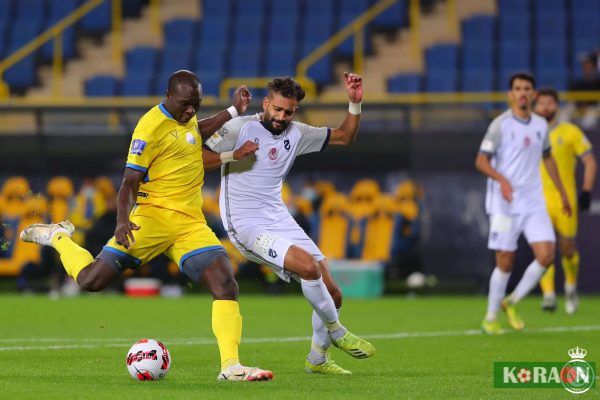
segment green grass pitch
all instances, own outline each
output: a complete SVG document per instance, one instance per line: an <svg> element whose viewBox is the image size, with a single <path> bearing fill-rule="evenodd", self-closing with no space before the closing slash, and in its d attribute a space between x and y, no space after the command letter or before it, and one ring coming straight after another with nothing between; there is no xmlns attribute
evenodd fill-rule
<svg viewBox="0 0 600 400"><path fill-rule="evenodd" d="M578 314L567 316L562 309L551 315L540 312L538 298L529 297L519 308L527 326L525 331L497 337L484 336L477 331L487 303L483 297L420 297L411 300L403 297L363 300L346 300L341 315L342 322L354 332L368 337L377 348L376 356L366 360L356 360L332 348L332 358L354 373L350 376L326 376L308 375L303 372L303 363L309 347L310 325L310 307L301 296L242 296L240 301L244 323L241 356L244 363L274 370L275 378L272 382L218 382L218 353L210 327L211 298L203 295L191 295L178 299L137 299L104 295L54 300L39 296L32 297L5 295L0 297L0 396L5 399L369 399L423 398L531 399L570 398L574 396L562 389L494 389L492 373L494 361L568 361L567 350L578 345L588 351L587 361L600 362L600 297L582 297ZM163 341L171 352L173 363L169 374L164 380L156 382L137 382L130 377L125 366L126 352L135 341L147 337ZM598 398L597 387L576 398Z"/></svg>

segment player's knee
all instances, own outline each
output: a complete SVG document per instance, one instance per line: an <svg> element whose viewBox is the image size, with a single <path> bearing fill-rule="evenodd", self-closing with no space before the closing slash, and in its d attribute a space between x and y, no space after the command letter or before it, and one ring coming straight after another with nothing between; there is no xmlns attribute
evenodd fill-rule
<svg viewBox="0 0 600 400"><path fill-rule="evenodd" d="M318 280L321 276L320 269L318 264L311 255L301 261L301 266L299 274L302 279L309 280Z"/></svg>
<svg viewBox="0 0 600 400"><path fill-rule="evenodd" d="M81 289L91 292L97 292L102 290L106 287L106 283L102 281L92 268L86 268L81 271L77 277L77 282Z"/></svg>
<svg viewBox="0 0 600 400"><path fill-rule="evenodd" d="M220 282L215 286L212 293L215 300L237 300L239 292L239 287L235 279L232 276L231 279L227 279L226 281Z"/></svg>
<svg viewBox="0 0 600 400"><path fill-rule="evenodd" d="M537 261L544 267L548 267L552 264L554 263L554 253L552 252L544 252L537 257Z"/></svg>
<svg viewBox="0 0 600 400"><path fill-rule="evenodd" d="M234 277L228 258L222 257L216 260L216 264L214 264L205 270L202 276L202 279L211 292L215 300L237 300L239 292L239 287Z"/></svg>

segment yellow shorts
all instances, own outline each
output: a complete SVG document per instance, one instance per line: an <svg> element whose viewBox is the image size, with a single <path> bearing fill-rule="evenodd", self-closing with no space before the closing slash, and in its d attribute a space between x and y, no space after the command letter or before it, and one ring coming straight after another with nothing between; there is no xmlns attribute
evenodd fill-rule
<svg viewBox="0 0 600 400"><path fill-rule="evenodd" d="M130 215L130 220L139 226L139 230L132 230L135 242L129 249L117 244L114 235L102 250L117 256L118 264L127 264L114 266L118 269L133 268L146 263L157 256L163 253L179 266L181 271L184 260L194 255L213 250L224 250L223 246L206 222L179 212L158 207L149 204L135 205Z"/></svg>
<svg viewBox="0 0 600 400"><path fill-rule="evenodd" d="M560 237L567 238L575 238L577 233L578 224L577 209L577 201L573 196L569 196L569 199L572 210L571 216L565 215L562 210L562 203L560 198L549 199L546 196L547 209L554 228Z"/></svg>

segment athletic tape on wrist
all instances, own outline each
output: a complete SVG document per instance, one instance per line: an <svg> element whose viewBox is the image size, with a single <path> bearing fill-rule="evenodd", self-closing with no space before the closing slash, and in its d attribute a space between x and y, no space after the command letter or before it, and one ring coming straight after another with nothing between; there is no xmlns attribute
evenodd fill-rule
<svg viewBox="0 0 600 400"><path fill-rule="evenodd" d="M233 118L235 118L239 115L235 106L230 106L227 110Z"/></svg>
<svg viewBox="0 0 600 400"><path fill-rule="evenodd" d="M236 161L233 156L234 152L232 151L228 151L226 152L220 153L220 159L223 165L224 164L231 162Z"/></svg>
<svg viewBox="0 0 600 400"><path fill-rule="evenodd" d="M360 115L361 113L361 102L358 103L354 103L350 102L349 104L349 108L348 110L350 114L356 115Z"/></svg>

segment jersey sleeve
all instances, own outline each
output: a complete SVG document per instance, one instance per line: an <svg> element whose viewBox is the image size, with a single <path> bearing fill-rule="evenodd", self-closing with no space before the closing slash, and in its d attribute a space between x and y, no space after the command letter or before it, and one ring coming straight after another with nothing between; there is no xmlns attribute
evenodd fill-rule
<svg viewBox="0 0 600 400"><path fill-rule="evenodd" d="M494 155L500 145L501 139L501 120L496 118L490 125L484 137L479 149L479 152L489 155Z"/></svg>
<svg viewBox="0 0 600 400"><path fill-rule="evenodd" d="M550 131L548 125L544 120L544 132L545 136L544 137L542 146L543 150L543 154L546 155L550 154L551 150Z"/></svg>
<svg viewBox="0 0 600 400"><path fill-rule="evenodd" d="M301 133L299 141L297 155L323 151L326 148L330 138L331 130L325 127L315 127L302 123L294 122L294 123Z"/></svg>
<svg viewBox="0 0 600 400"><path fill-rule="evenodd" d="M236 117L224 124L221 128L205 141L204 145L208 147L211 150L219 154L226 151L232 151L234 148L240 133L242 127L247 120L247 117Z"/></svg>
<svg viewBox="0 0 600 400"><path fill-rule="evenodd" d="M155 151L156 143L154 143L151 132L146 132L143 130L136 128L133 135L128 154L126 165L126 167L134 169L143 172L147 172L147 171L155 157Z"/></svg>
<svg viewBox="0 0 600 400"><path fill-rule="evenodd" d="M574 126L573 129L573 143L572 143L575 154L579 157L591 151L592 149L592 144L584 133L578 127Z"/></svg>

